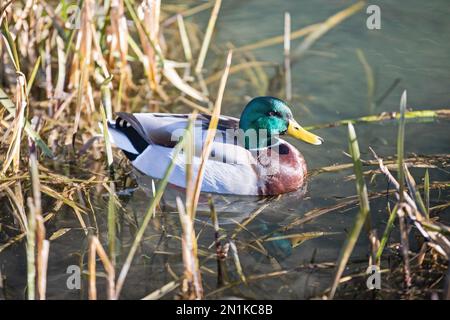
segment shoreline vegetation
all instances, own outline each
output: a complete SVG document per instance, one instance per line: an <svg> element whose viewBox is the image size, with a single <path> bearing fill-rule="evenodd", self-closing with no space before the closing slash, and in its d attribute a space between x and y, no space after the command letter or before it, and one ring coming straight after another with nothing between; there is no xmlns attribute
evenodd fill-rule
<svg viewBox="0 0 450 320"><path fill-rule="evenodd" d="M346 179L356 182L356 194L328 207L314 208L277 229L243 244L237 237L268 206L284 196L275 197L256 209L228 235L221 229L212 197L209 202L212 225L199 231L196 218L202 175L220 115L229 75L243 73L261 95L275 91L270 83L280 82L279 97L288 100L292 99L291 66L303 58L323 35L365 8L366 1L357 1L324 20L292 31L289 12L285 15L284 28L278 36L239 47L214 43L214 33L222 4L222 0L213 0L199 4L166 4L158 0L119 0L103 1L83 0L75 3L25 0L21 1L3 1L0 10L0 171L0 255L16 246L26 250L27 273L25 298L45 300L47 296L47 273L52 243L71 229L62 228L51 234L45 230L63 206L71 209L88 242L87 256L82 264L88 299L119 299L133 264L140 256L147 226L162 211L160 202L173 166L169 166L163 179L153 189L153 196L140 221L136 221L134 238L119 256L117 244L120 204L117 194L126 174L126 159L112 149L105 125L115 112L186 112L211 114L211 123L202 155L202 164L196 176L188 167L186 197L175 200L181 231L179 237L184 273L177 275L170 272L174 279L142 299L174 298L183 299L221 298L221 294L243 284L248 285L264 279L278 278L307 269L330 269L334 276L329 288L316 297L324 299L353 297L356 289L366 298L427 298L429 290L435 290L438 299L450 299L450 277L448 261L450 257L450 227L439 221L439 215L450 207L449 201L431 207L430 192L449 189L450 181L430 181L429 170L448 170L450 154L408 155L404 153L406 121L449 121L450 109L430 110L406 110L406 91L402 97L399 111L374 114L372 106L380 104L399 82L394 83L377 101L373 96L373 75L361 49L357 53L366 73L369 101L368 116L305 127L309 130L348 126L349 162L312 170L310 176L354 170ZM259 274L247 274L241 264L239 252L244 245L267 255L262 242L286 240L294 247L308 240L323 236L326 232L289 233L290 229L307 223L324 214L360 207L338 259L325 263L316 263ZM360 148L357 139L358 126L377 124L389 120L398 124L397 154L382 160L372 149L372 159L361 159ZM91 190L108 194L107 230L99 230L95 212L90 199ZM386 204L386 228L377 230L371 224L371 201L387 195L396 199ZM365 288L366 267L374 264L390 280L390 287L372 291ZM281 63L256 60L252 51L280 44ZM366 236L370 244L365 261L352 261L350 257L358 239ZM371 191L365 180L378 174L385 176L391 186L384 192ZM214 234L215 242L210 248L198 247L197 238L202 231ZM205 288L201 279L206 271L217 277L217 288ZM424 180L416 183L410 172L410 168L426 168ZM398 253L398 261L387 265L383 259L387 249ZM209 11L207 26L197 24L191 17ZM65 174L64 163L80 167L81 176ZM0 298L8 298L2 285L9 276L0 270ZM189 133L178 143L177 152L190 146ZM204 264L209 259L217 259L217 270L205 269ZM97 292L97 281L100 277L106 284L105 292ZM390 233L397 233L400 243L391 242ZM410 241L416 241L420 251L412 250ZM85 171L80 164L86 162L92 165ZM103 133L99 134L98 122L103 125ZM350 265L355 265L351 273L345 272ZM213 61L205 68L206 57Z"/></svg>

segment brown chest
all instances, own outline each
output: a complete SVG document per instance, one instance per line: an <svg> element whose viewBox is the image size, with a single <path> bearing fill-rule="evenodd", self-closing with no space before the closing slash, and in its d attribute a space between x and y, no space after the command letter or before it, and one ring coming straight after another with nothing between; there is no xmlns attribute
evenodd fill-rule
<svg viewBox="0 0 450 320"><path fill-rule="evenodd" d="M260 182L261 182L259 187L261 195L274 195L294 191L301 187L305 182L307 171L306 163L303 157L297 149L288 143L284 142L279 144L276 148L272 148L259 153L257 158L259 171L258 172Z"/></svg>

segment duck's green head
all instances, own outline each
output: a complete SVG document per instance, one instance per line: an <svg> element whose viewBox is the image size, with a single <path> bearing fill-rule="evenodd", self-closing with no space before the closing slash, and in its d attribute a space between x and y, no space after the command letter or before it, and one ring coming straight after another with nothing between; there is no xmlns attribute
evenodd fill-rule
<svg viewBox="0 0 450 320"><path fill-rule="evenodd" d="M257 148L271 144L271 137L279 135L287 134L305 142L316 145L320 145L323 141L323 139L303 129L293 117L292 113L286 102L278 98L267 96L260 97L257 97L251 100L244 109L241 115L239 126L243 131L254 130L258 133L262 130L267 131L267 139L259 139L258 137ZM246 146L248 147L247 141Z"/></svg>

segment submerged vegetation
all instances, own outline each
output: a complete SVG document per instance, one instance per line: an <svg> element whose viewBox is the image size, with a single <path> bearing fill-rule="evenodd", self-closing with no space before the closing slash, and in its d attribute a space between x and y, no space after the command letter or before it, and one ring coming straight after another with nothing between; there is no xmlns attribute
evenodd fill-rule
<svg viewBox="0 0 450 320"><path fill-rule="evenodd" d="M447 170L450 155L406 155L404 149L408 139L405 133L406 120L448 121L450 110L407 110L405 92L398 113L386 112L374 116L374 109L391 89L375 101L373 74L362 51L356 53L365 70L369 100L369 116L310 126L306 129L324 129L348 125L350 162L311 170L310 177L354 169L354 174L345 178L356 183L356 194L329 206L314 208L274 228L258 227L264 235L255 234L250 227L266 209L282 200L285 195L263 199L242 221L232 220L231 226L222 226L214 197L204 198L200 191L202 175L223 105L237 102L226 95L228 77L236 73L245 76L257 94L269 94L292 100L291 67L326 33L365 7L365 1L359 1L326 19L292 31L289 13L285 15L284 31L278 36L240 47L213 42L213 37L222 4L221 0L190 4L165 4L158 0L130 0L59 2L25 0L0 3L0 198L0 257L13 250L26 253L26 279L9 281L10 274L0 264L0 298L46 299L53 244L77 229L82 235L77 261L83 276L81 298L121 299L131 273L139 271L137 266L153 262L160 257L176 256L181 261L181 269L173 266L168 259L162 258L153 284L143 285L142 299L178 298L195 299L245 295L235 288L248 287L261 280L281 279L303 271L328 271L329 285L309 297L326 298L351 298L358 292L361 298L450 298L450 277L448 261L450 256L449 226L440 218L450 207L448 198L431 207L432 191L448 194L450 182L430 180L429 170ZM187 157L192 157L190 129L197 113L209 113L212 118L198 174L186 167L188 187L183 195L178 191L174 206L163 201L172 164L161 181L152 184L144 207L131 211L124 200L136 185L125 158L111 147L106 127L107 122L118 111L192 113L191 124L176 150L184 149ZM303 231L303 226L329 213L346 211L356 206L360 207L336 261L317 262L313 257L309 263L285 270L268 247L289 251L312 239L334 235L326 231ZM358 125L372 125L386 121L398 123L397 154L383 160L372 149L372 160L361 160L360 149L370 147L357 142ZM270 261L270 270L252 275L243 264L243 252L257 254ZM373 264L389 280L379 290L369 291L366 286L366 268ZM281 44L281 63L256 60L252 50ZM382 211L386 226L375 225L371 202L389 196ZM367 260L353 261L351 255L357 241L364 237L368 240ZM388 183L386 192L372 191L366 180L383 175ZM416 183L410 168L427 168L422 182ZM200 202L208 204L210 221L199 220ZM210 17L205 27L192 18L207 11ZM10 283L20 283L23 288L12 290ZM292 41L300 41L292 51ZM287 281L279 280L279 290ZM150 225L157 233L148 234ZM17 294L25 287L26 295ZM213 271L211 261L218 266Z"/></svg>

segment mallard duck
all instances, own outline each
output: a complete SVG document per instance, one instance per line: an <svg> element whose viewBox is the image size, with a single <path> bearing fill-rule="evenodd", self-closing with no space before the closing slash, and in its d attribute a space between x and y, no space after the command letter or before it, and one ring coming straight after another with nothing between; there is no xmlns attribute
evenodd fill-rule
<svg viewBox="0 0 450 320"><path fill-rule="evenodd" d="M295 120L287 103L275 97L264 96L252 99L245 107L239 119L227 116L220 116L210 156L206 163L201 192L241 195L275 195L296 190L305 184L307 169L304 158L295 147L278 137L286 134L314 145L322 145L323 139L303 129ZM108 127L112 143L123 151L134 167L144 174L157 179L161 179L172 160L175 146L188 124L190 114L144 113L127 113L119 112L115 121L109 121ZM198 170L201 160L201 152L211 117L205 114L200 114L196 117L194 129L195 151L192 164L194 176ZM183 189L186 184L186 156L178 153L173 171L168 182Z"/></svg>

